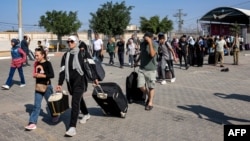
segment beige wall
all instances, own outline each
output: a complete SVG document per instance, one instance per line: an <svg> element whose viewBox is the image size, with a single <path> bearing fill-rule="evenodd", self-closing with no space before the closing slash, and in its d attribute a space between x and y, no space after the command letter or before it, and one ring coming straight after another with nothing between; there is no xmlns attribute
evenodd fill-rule
<svg viewBox="0 0 250 141"><path fill-rule="evenodd" d="M37 41L40 40L42 41L42 44L44 44L44 39L48 38L47 39L49 40L50 44L57 44L57 37L55 34L47 33L48 32L40 33L33 32L31 33L27 33L24 35L28 35L31 39L30 45L30 49L33 50L37 47ZM14 32L0 32L0 51L9 51L11 46L10 44L10 40L13 38L18 38L18 33ZM87 32L81 32L79 33L78 34L79 38L88 44L90 43L87 36ZM124 37L125 41L129 38L130 38L133 33L127 33L123 35L125 36ZM63 38L62 36L63 44L67 45L66 44L65 40L66 41L68 36L64 36ZM142 39L143 35L142 33L138 33L137 36ZM100 34L100 38L103 39L104 39L104 35ZM92 38L94 38L94 35L92 35Z"/></svg>
<svg viewBox="0 0 250 141"><path fill-rule="evenodd" d="M30 33L26 33L26 35L27 35L31 38L30 49L34 51L34 50L37 46L37 41L40 40L44 43L44 39L46 39L47 38L50 42L50 44L57 44L57 36L54 34L53 34L46 32L42 33L32 32ZM0 52L3 51L9 51L11 46L10 44L10 40L13 38L18 38L18 33L14 32L0 32ZM88 45L90 42L87 36L87 32L82 32L78 33L80 39L87 43ZM126 42L129 38L130 38L133 33L132 32L130 33L125 33L123 36ZM175 36L178 37L182 35L182 34L171 33L171 37L170 38ZM67 45L65 41L66 41L68 36L65 36L61 39L63 40L63 44ZM143 33L137 33L137 35L140 39L143 37ZM105 39L104 35L100 34L100 38L104 40L106 40ZM246 41L250 41L250 36L246 36L248 37L248 40ZM92 33L92 38L94 38L94 36ZM199 35L195 36L193 37L199 37L197 36Z"/></svg>

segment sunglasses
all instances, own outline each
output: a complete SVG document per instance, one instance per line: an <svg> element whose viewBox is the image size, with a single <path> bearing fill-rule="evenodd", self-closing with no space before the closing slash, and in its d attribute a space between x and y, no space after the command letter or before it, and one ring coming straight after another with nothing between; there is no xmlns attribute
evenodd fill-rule
<svg viewBox="0 0 250 141"><path fill-rule="evenodd" d="M69 44L69 43L73 44L74 42L75 41L71 40L66 42Z"/></svg>

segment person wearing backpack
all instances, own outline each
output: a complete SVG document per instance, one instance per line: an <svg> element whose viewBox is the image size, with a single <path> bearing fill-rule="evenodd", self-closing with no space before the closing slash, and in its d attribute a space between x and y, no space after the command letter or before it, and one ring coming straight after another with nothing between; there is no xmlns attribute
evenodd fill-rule
<svg viewBox="0 0 250 141"><path fill-rule="evenodd" d="M173 59L176 63L177 59L175 55L174 50L173 51L172 47L169 42L167 42L164 34L159 34L158 37L159 43L159 47L162 53L162 58L160 62L161 66L161 70L162 80L161 84L163 85L166 84L166 79L165 81L166 77L165 73L166 71L166 64L168 67L169 71L170 71L172 76L171 81L171 82L175 82L176 78L175 77L173 65Z"/></svg>

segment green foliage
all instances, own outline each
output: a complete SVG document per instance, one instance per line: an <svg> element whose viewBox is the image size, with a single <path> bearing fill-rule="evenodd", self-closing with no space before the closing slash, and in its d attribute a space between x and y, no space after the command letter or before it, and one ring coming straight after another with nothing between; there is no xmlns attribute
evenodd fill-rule
<svg viewBox="0 0 250 141"><path fill-rule="evenodd" d="M159 16L152 16L154 17L150 17L149 21L148 19L144 17L140 17L140 30L143 32L151 32L155 34L158 34L160 32L166 33L172 30L173 28L173 22L166 17L164 17L161 21Z"/></svg>
<svg viewBox="0 0 250 141"><path fill-rule="evenodd" d="M236 33L239 34L241 29L239 25L236 23L235 23L231 25L230 31L232 35L236 35Z"/></svg>
<svg viewBox="0 0 250 141"><path fill-rule="evenodd" d="M68 14L66 11L57 11L53 10L52 12L47 11L46 14L40 17L39 26L45 28L47 32L51 32L61 37L65 35L71 34L72 32L76 32L81 26L82 25L80 21L77 18L77 12L71 12L71 10Z"/></svg>
<svg viewBox="0 0 250 141"><path fill-rule="evenodd" d="M111 0L111 2L104 3L96 12L97 13L90 13L90 14L92 17L93 18L89 20L90 25L89 23L90 30L91 29L96 32L105 34L111 36L118 35L122 35L124 32L131 19L130 15L131 13L130 11L132 10L133 6L128 6L128 8L125 4L125 0L120 3L116 2L114 5Z"/></svg>

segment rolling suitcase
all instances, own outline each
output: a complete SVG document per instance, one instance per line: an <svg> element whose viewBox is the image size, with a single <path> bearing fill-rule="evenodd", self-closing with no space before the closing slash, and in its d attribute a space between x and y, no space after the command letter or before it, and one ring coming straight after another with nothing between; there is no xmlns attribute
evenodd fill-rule
<svg viewBox="0 0 250 141"><path fill-rule="evenodd" d="M165 74L166 78L166 79L171 80L172 78L172 74L170 70L166 69L165 73L166 72Z"/></svg>
<svg viewBox="0 0 250 141"><path fill-rule="evenodd" d="M100 84L95 86L93 91L92 96L97 103L102 109L104 114L109 115L111 115L125 118L128 109L128 105L127 100L120 87L117 83L110 82L107 82L103 83L98 83Z"/></svg>
<svg viewBox="0 0 250 141"><path fill-rule="evenodd" d="M249 44L245 44L245 50L250 50Z"/></svg>
<svg viewBox="0 0 250 141"><path fill-rule="evenodd" d="M165 71L165 79L169 80L172 79L172 74L169 69L168 66L166 66ZM162 76L162 71L160 65L157 69L158 73L158 77L159 79L163 79Z"/></svg>
<svg viewBox="0 0 250 141"><path fill-rule="evenodd" d="M208 64L215 64L215 53L210 53L208 57Z"/></svg>
<svg viewBox="0 0 250 141"><path fill-rule="evenodd" d="M131 103L135 101L138 101L145 102L146 96L140 89L141 88L137 88L137 81L138 73L134 71L128 76L127 75L126 82L126 96L129 103Z"/></svg>

